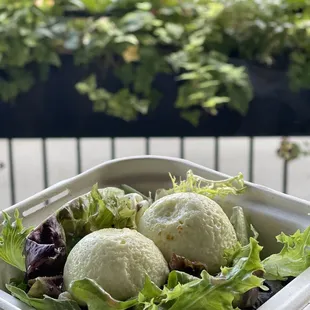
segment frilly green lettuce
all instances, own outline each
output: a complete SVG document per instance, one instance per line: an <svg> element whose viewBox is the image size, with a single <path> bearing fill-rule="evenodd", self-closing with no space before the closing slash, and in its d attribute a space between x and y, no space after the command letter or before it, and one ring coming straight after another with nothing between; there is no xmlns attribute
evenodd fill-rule
<svg viewBox="0 0 310 310"><path fill-rule="evenodd" d="M285 280L289 277L296 277L299 275L309 267L310 267L310 226L303 233L299 230L292 235L287 235L282 232L281 234L276 237L277 241L283 244L283 247L280 253L271 255L264 260L263 263L265 270L265 278L271 280Z"/></svg>
<svg viewBox="0 0 310 310"><path fill-rule="evenodd" d="M260 252L262 248L255 239L251 238L250 241L250 251L248 257L240 258L238 262L231 268L226 267L222 269L221 274L214 278L205 271L201 272L202 279L193 280L183 285L179 283L172 290L165 287L164 291L167 297L163 300L168 303L173 301L173 305L167 309L171 310L188 309L195 310L199 310L203 309L212 310L224 309L231 310L235 309L233 305L234 301L239 299L241 295L253 288L259 287L263 289L267 289L263 285L264 279L257 277L253 273L264 269L263 268L260 258Z"/></svg>
<svg viewBox="0 0 310 310"><path fill-rule="evenodd" d="M33 228L23 228L22 220L19 216L17 208L14 215L14 220L5 212L3 212L3 216L4 220L0 227L2 230L0 236L0 259L22 271L25 271L26 269L25 257L23 253L26 240L26 238Z"/></svg>
<svg viewBox="0 0 310 310"><path fill-rule="evenodd" d="M172 183L172 188L167 190L161 189L157 190L155 200L167 195L174 193L185 192L193 192L199 194L204 195L210 198L221 197L225 197L230 194L237 195L243 193L246 187L245 187L243 175L244 174L240 173L236 176L224 180L216 181L206 179L194 174L191 169L187 173L186 180L181 180L178 182L175 176L170 175Z"/></svg>
<svg viewBox="0 0 310 310"><path fill-rule="evenodd" d="M148 205L148 201L144 200L143 197L138 194L134 193L125 194L123 190L113 187L108 187L103 189L99 189L97 184L93 186L90 194L81 197L66 205L57 212L57 218L63 227L66 234L67 244L70 250L81 238L94 231L105 228L136 228L136 217L139 209L139 205Z"/></svg>

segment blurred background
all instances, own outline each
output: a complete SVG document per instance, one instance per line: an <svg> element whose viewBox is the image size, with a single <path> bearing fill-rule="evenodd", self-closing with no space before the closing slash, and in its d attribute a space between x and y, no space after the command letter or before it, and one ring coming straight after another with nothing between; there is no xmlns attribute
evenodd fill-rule
<svg viewBox="0 0 310 310"><path fill-rule="evenodd" d="M181 157L228 174L244 173L246 179L306 199L310 199L310 148L308 144L310 133L310 0L194 0L190 1L168 0L141 1L128 0L0 0L0 184L1 210L53 184L112 158L148 154Z"/></svg>

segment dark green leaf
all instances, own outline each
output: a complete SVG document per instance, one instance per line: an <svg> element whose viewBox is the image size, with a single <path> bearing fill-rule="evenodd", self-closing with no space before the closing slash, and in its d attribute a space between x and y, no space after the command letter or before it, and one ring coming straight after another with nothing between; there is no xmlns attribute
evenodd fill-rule
<svg viewBox="0 0 310 310"><path fill-rule="evenodd" d="M152 27L152 23L154 19L155 18L153 14L149 12L139 11L134 11L136 12L131 12L126 14L121 20L120 23L121 27L125 32L129 32L130 33L135 32L145 27Z"/></svg>
<svg viewBox="0 0 310 310"><path fill-rule="evenodd" d="M75 301L69 300L62 300L54 299L50 297L46 296L42 299L29 297L26 292L19 288L13 285L6 285L7 289L11 292L11 294L26 304L38 310L80 310L80 308Z"/></svg>

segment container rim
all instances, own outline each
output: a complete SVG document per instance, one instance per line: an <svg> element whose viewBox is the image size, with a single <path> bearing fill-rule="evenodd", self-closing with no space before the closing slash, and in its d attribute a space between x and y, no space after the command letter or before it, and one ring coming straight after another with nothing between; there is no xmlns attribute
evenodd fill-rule
<svg viewBox="0 0 310 310"><path fill-rule="evenodd" d="M40 192L15 204L10 207L2 210L10 214L16 209L28 204L29 202L33 202L43 196L47 197L52 194L62 189L65 190L67 185L71 184L70 183L78 181L91 174L95 171L105 166L109 166L121 162L135 161L148 160L156 160L160 161L173 162L177 163L184 164L193 168L201 169L207 171L215 176L219 178L228 178L232 176L212 169L211 169L199 164L197 164L189 160L176 157L163 156L153 155L141 155L137 156L133 156L123 157L106 161L87 170L73 177L63 180L52 185ZM245 180L245 184L248 188L252 188L260 192L268 193L274 196L277 196L296 203L297 202L309 206L309 216L310 214L310 202L304 199L296 197L268 187L251 182Z"/></svg>

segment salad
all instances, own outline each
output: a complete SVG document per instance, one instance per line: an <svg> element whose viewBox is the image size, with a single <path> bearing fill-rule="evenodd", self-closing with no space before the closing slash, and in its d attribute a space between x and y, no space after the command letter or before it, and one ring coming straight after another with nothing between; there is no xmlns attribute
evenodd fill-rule
<svg viewBox="0 0 310 310"><path fill-rule="evenodd" d="M303 232L298 231L292 235L281 234L275 238L284 246L281 251L263 259L260 254L263 247L259 243L259 233L252 225L240 205L232 208L230 218L217 202L219 197L224 201L228 195L241 195L247 190L241 173L234 177L219 181L207 180L188 171L186 180L178 180L170 175L172 184L170 189L160 189L146 196L128 185L100 188L95 184L90 193L77 198L63 206L37 227L25 228L17 210L12 218L3 211L4 222L0 225L0 259L19 270L19 275L6 284L7 292L37 310L99 310L122 309L145 310L204 310L257 309L287 284L310 266L310 227Z"/></svg>

